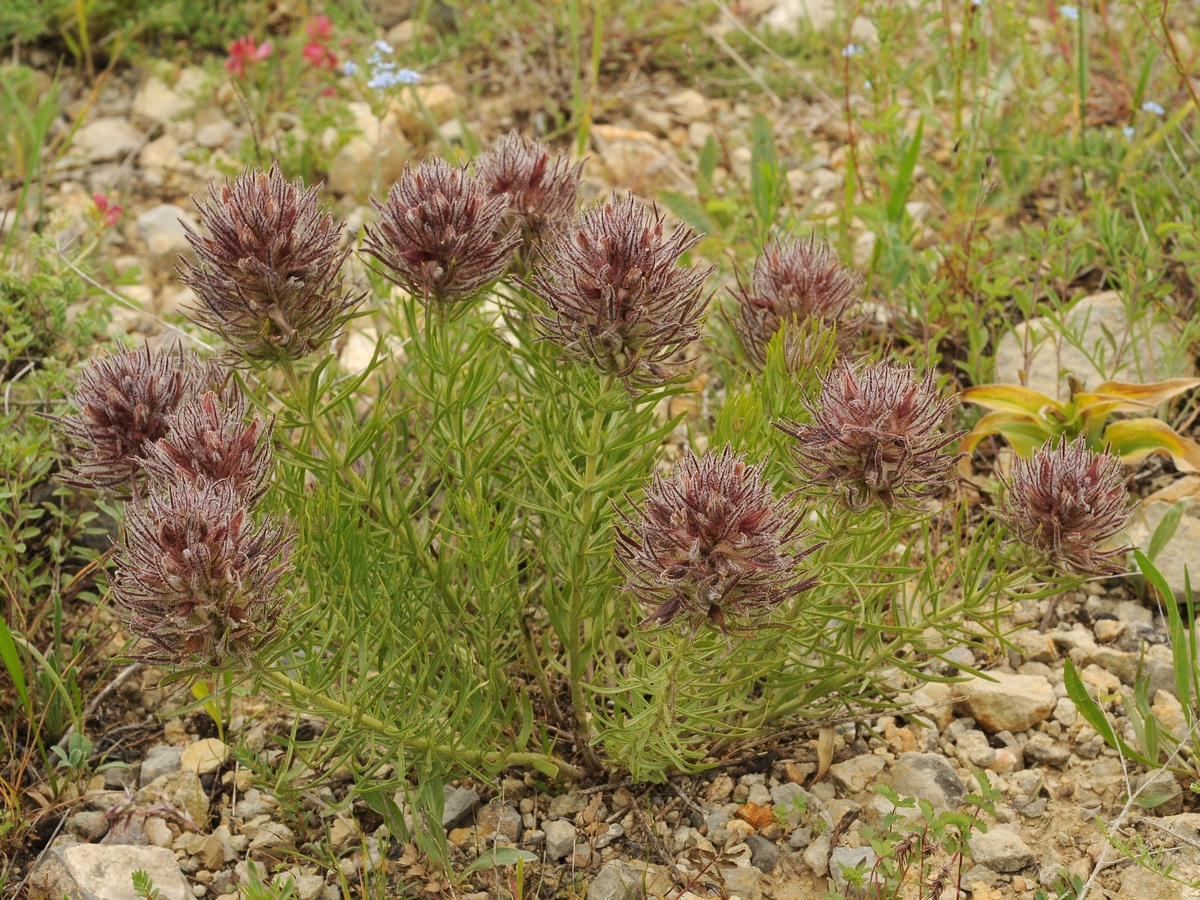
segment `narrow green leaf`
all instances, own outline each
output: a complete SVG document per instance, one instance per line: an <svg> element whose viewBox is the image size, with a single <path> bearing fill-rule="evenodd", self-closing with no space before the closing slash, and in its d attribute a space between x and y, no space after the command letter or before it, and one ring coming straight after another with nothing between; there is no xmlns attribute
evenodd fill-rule
<svg viewBox="0 0 1200 900"><path fill-rule="evenodd" d="M1151 537L1146 554L1149 560L1155 560L1161 551L1170 541L1176 532L1183 513L1185 502L1181 500L1173 504L1155 529Z"/></svg>
<svg viewBox="0 0 1200 900"><path fill-rule="evenodd" d="M533 862L538 859L538 855L530 851L509 847L495 847L483 853L464 870L463 874L468 875L477 871L505 866L514 866L520 861Z"/></svg>
<svg viewBox="0 0 1200 900"><path fill-rule="evenodd" d="M32 711L21 659L11 632L4 620L0 617L0 658L3 662L14 685L20 705L31 715Z"/></svg>
<svg viewBox="0 0 1200 900"><path fill-rule="evenodd" d="M887 218L889 222L898 225L902 222L906 203L911 192L914 173L920 152L923 135L924 117L920 116L914 136L908 144L902 157L896 179L887 203Z"/></svg>
<svg viewBox="0 0 1200 900"><path fill-rule="evenodd" d="M1064 670L1064 682L1068 696L1089 725L1112 747L1118 748L1118 738L1103 711L1086 690L1072 661L1067 658Z"/></svg>

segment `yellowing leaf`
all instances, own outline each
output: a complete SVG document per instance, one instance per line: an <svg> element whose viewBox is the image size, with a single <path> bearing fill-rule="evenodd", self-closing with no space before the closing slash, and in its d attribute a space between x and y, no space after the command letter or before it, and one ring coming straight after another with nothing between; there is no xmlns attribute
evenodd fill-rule
<svg viewBox="0 0 1200 900"><path fill-rule="evenodd" d="M1104 433L1104 438L1109 444L1113 452L1118 454L1125 463L1135 463L1156 452L1164 452L1170 455L1179 470L1185 472L1200 472L1200 444L1180 435L1166 424L1156 419L1148 418L1138 418L1117 421L1110 424Z"/></svg>
<svg viewBox="0 0 1200 900"><path fill-rule="evenodd" d="M972 452L984 438L994 434L999 434L1005 437L1019 455L1027 456L1053 436L1034 416L1001 411L986 413L962 440L959 447L960 452Z"/></svg>
<svg viewBox="0 0 1200 900"><path fill-rule="evenodd" d="M1039 392L1019 385L997 384L988 384L967 388L960 395L961 401L974 403L990 409L1035 416L1044 415L1044 410L1050 408L1062 413L1065 406L1058 401Z"/></svg>
<svg viewBox="0 0 1200 900"><path fill-rule="evenodd" d="M1111 411L1116 412L1138 412L1151 408L1200 385L1200 378L1178 378L1151 384L1140 384L1109 381L1099 385L1093 392L1083 392L1075 395L1074 401L1081 404L1087 404L1103 402L1113 402L1117 404Z"/></svg>

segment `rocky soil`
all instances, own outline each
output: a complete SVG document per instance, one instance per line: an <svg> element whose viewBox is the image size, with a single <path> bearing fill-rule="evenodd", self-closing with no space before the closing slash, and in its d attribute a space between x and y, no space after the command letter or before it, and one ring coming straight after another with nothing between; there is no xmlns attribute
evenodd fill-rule
<svg viewBox="0 0 1200 900"><path fill-rule="evenodd" d="M1142 672L1158 718L1181 735L1187 726L1177 697L1163 613L1135 595L1128 581L1114 579L1061 598L1049 617L1044 603L1013 615L1012 648L978 659L968 651L935 667L936 676L958 676L960 666L988 673L949 684L931 683L903 699L901 712L836 725L829 771L818 778L818 731L801 729L737 751L710 772L657 785L621 783L552 788L528 774L510 773L495 783L463 782L446 788L444 822L456 872L493 847L518 847L538 855L526 871L525 894L610 900L728 896L748 900L820 897L829 885L845 888L844 870L875 858L862 827L878 828L892 805L872 788L879 784L947 811L977 786L971 773L985 770L1002 797L986 832L972 838L957 884L975 899L1032 898L1071 877L1094 881L1091 895L1141 900L1200 896L1131 865L1110 847L1097 822L1127 836L1134 830L1183 878L1200 878L1200 808L1187 784L1160 774L1151 789L1167 798L1150 810L1125 802L1151 775L1127 768L1067 700L1062 665L1071 659L1120 732L1132 736L1120 699ZM215 735L207 715L162 718L162 709L183 702L159 690L160 673L141 669L103 700L89 723L97 749L126 764L97 774L50 824L43 850L21 876L33 897L131 898L130 872L149 871L162 899L236 897L252 860L293 880L299 900L334 899L381 867L407 876L415 895L510 898L512 869L496 868L449 880L391 834L375 812L344 802L347 782L334 775L299 795L264 788ZM158 340L190 299L173 275L176 255L188 252L181 222L196 222L190 198L239 165L232 153L248 134L235 103L205 69L191 67L163 76L133 69L119 75L87 110L48 197L62 243L82 233L94 191L120 198L126 214L102 247L117 273L138 269L137 282L116 289L125 302L115 309L117 328ZM616 186L650 196L660 189L693 190L690 158L713 131L744 132L752 103L711 98L662 74L623 81L611 115L593 129L587 188L593 196ZM360 134L334 153L327 184L356 235L377 175L365 161L382 157L384 183L429 139L424 123L398 106L381 119L360 103L351 109ZM833 101L789 99L773 113L780 133L799 129L815 150L787 173L795 199L812 205L812 217L836 216L847 137ZM1142 484L1150 494L1130 531L1143 544L1176 499L1187 503L1177 536L1158 561L1175 587L1200 546L1200 479L1166 476L1152 466ZM490 96L478 100L434 75L418 90L444 141L462 140L460 115L474 133L487 139L524 122L518 99ZM246 700L230 722L230 743L281 755L270 735L288 732L291 723ZM1119 333L1122 306L1103 295L1083 301L1093 324ZM807 11L818 21L834 4L784 0L769 13L775 26ZM1061 361L1049 352L1035 356L1031 382L1056 383ZM349 366L374 340L353 335L344 348ZM733 174L745 175L750 150L738 146L732 153ZM871 234L864 228L855 254L861 264L872 252ZM1159 335L1149 334L1141 354L1152 358ZM870 42L870 22L860 21L855 39Z"/></svg>

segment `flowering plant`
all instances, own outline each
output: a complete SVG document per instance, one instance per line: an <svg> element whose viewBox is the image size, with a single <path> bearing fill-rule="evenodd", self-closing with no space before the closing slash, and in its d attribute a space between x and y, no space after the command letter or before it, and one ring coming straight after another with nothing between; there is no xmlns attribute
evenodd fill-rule
<svg viewBox="0 0 1200 900"><path fill-rule="evenodd" d="M779 330L766 338L761 370L740 368L712 425L697 416L683 437L711 267L687 258L698 236L629 194L575 209L579 169L534 142L509 135L471 167L431 158L409 169L375 209L364 243L372 301L344 285L342 231L311 187L258 168L209 189L181 276L197 295L192 320L221 339L228 367L146 348L99 362L82 374L73 412L58 420L78 448L73 481L129 493L111 594L138 642L132 651L196 677L238 671L285 704L327 716L330 760L387 759L403 787L414 774L428 811L440 804L442 778L526 765L565 778L619 766L641 779L702 765L706 755L793 715L815 718L885 698L954 646L994 639L998 610L1121 564L1100 542L1124 521L1118 462L1072 446L1013 476L1009 504L983 522L954 491L954 398L903 361L838 360L838 329L859 286L818 244L778 240L744 296L779 317ZM362 303L380 335L371 359L354 365L334 352ZM527 271L512 262L530 237L540 242ZM370 764L363 793L380 791ZM754 341L774 325L755 317ZM658 464L680 443L673 466Z"/></svg>

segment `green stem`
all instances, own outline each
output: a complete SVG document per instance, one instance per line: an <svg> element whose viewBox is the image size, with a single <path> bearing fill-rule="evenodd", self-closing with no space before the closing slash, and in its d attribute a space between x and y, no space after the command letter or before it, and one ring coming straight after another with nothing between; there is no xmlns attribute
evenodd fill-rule
<svg viewBox="0 0 1200 900"><path fill-rule="evenodd" d="M487 752L441 745L427 739L409 736L374 716L360 712L328 695L310 688L280 671L259 667L255 672L262 680L302 700L307 705L348 720L365 728L391 743L419 753L432 753L440 757L469 765L481 765L493 768L531 767L552 776L562 775L575 780L582 780L584 772L550 754L510 751L497 751Z"/></svg>
<svg viewBox="0 0 1200 900"><path fill-rule="evenodd" d="M614 376L606 375L590 423L583 481L580 491L579 526L571 560L569 600L566 634L562 636L568 664L568 680L573 709L581 745L590 764L598 767L601 763L589 744L596 734L583 688L584 675L591 655L587 653L589 617L585 613L586 600L585 591L589 566L587 547L593 534L597 509L594 487L603 449L603 425L606 412L603 405L615 382Z"/></svg>
<svg viewBox="0 0 1200 900"><path fill-rule="evenodd" d="M313 411L302 424L307 427L319 446L325 457L331 464L338 462L337 469L343 473L364 500L369 500L372 492L366 483L345 461L339 450L336 442L323 421ZM285 376L292 402L290 406L298 415L301 411L301 404L307 399L307 392L291 360L284 360L280 366Z"/></svg>

